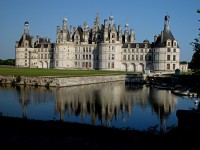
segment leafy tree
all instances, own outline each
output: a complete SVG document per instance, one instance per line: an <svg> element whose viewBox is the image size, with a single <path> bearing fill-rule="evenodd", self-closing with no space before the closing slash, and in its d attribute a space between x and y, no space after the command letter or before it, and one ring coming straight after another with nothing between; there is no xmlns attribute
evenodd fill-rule
<svg viewBox="0 0 200 150"><path fill-rule="evenodd" d="M0 65L9 65L14 66L15 64L15 59L11 59L1 60L0 58Z"/></svg>
<svg viewBox="0 0 200 150"><path fill-rule="evenodd" d="M193 40L195 41L190 43L193 47L194 54L193 54L191 62L189 64L189 68L190 68L195 72L199 72L200 70L200 34L198 34L198 37ZM200 13L200 11L198 8L197 13ZM199 19L198 21L200 21ZM200 31L200 28L199 29Z"/></svg>

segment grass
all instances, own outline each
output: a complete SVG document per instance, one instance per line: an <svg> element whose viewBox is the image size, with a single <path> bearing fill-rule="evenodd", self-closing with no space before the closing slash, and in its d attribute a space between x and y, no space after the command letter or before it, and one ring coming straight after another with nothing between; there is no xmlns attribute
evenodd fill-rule
<svg viewBox="0 0 200 150"><path fill-rule="evenodd" d="M7 76L11 75L12 76L31 76L35 77L40 76L64 77L72 77L79 76L77 77L85 76L89 76L106 75L122 75L128 73L124 71L112 71L94 70L67 70L49 69L31 68L22 68L7 66L0 66L0 75Z"/></svg>

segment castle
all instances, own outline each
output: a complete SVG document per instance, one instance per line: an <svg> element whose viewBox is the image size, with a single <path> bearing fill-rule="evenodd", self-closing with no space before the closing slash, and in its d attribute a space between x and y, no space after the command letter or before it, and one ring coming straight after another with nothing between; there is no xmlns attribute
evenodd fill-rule
<svg viewBox="0 0 200 150"><path fill-rule="evenodd" d="M121 24L117 26L114 22L114 17L110 15L109 19L105 19L103 24L100 24L100 19L97 13L92 29L88 26L86 22L81 26L76 27L68 26L68 20L64 17L61 28L57 25L56 34L56 42L52 44L50 38L42 38L38 36L36 37L36 41L34 41L34 37L29 34L29 24L26 20L24 24L24 32L20 40L15 43L16 65L18 67L41 68L70 69L80 69L103 70L132 71L139 72L143 72L146 70L151 70L165 72L173 71L180 67L179 65L180 59L180 49L177 41L174 37L170 30L170 16L164 16L164 28L159 35L154 35L154 40L151 44L146 38L142 43L135 42L135 34L133 29L129 29L129 25L125 23L125 29L123 33Z"/></svg>

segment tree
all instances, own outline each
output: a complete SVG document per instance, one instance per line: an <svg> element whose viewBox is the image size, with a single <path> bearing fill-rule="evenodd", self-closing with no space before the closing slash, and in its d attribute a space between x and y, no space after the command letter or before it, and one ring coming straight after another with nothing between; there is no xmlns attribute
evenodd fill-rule
<svg viewBox="0 0 200 150"><path fill-rule="evenodd" d="M193 54L191 62L189 64L189 68L190 68L195 72L199 72L200 70L200 34L198 34L198 38L196 38L193 40L195 41L190 43L193 47L194 54ZM200 13L200 11L198 8L197 13ZM199 19L198 21L200 21ZM200 31L200 28L199 29Z"/></svg>

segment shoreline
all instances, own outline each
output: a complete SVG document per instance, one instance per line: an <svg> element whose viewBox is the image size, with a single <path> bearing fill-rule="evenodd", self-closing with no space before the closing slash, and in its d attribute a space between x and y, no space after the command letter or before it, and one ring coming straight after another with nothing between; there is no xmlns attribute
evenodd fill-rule
<svg viewBox="0 0 200 150"><path fill-rule="evenodd" d="M46 121L23 119L19 118L11 117L0 116L0 133L0 144L9 148L14 146L16 148L23 148L36 149L59 149L63 148L76 149L105 149L112 150L125 149L146 150L144 149L152 150L167 149L184 147L182 146L197 147L194 143L198 142L198 138L195 138L195 136L199 136L200 130L191 130L193 129L188 130L179 128L175 128L171 129L168 133L158 133L154 131L140 131L128 129L119 129L107 127L89 125L85 124L73 123L58 121Z"/></svg>

